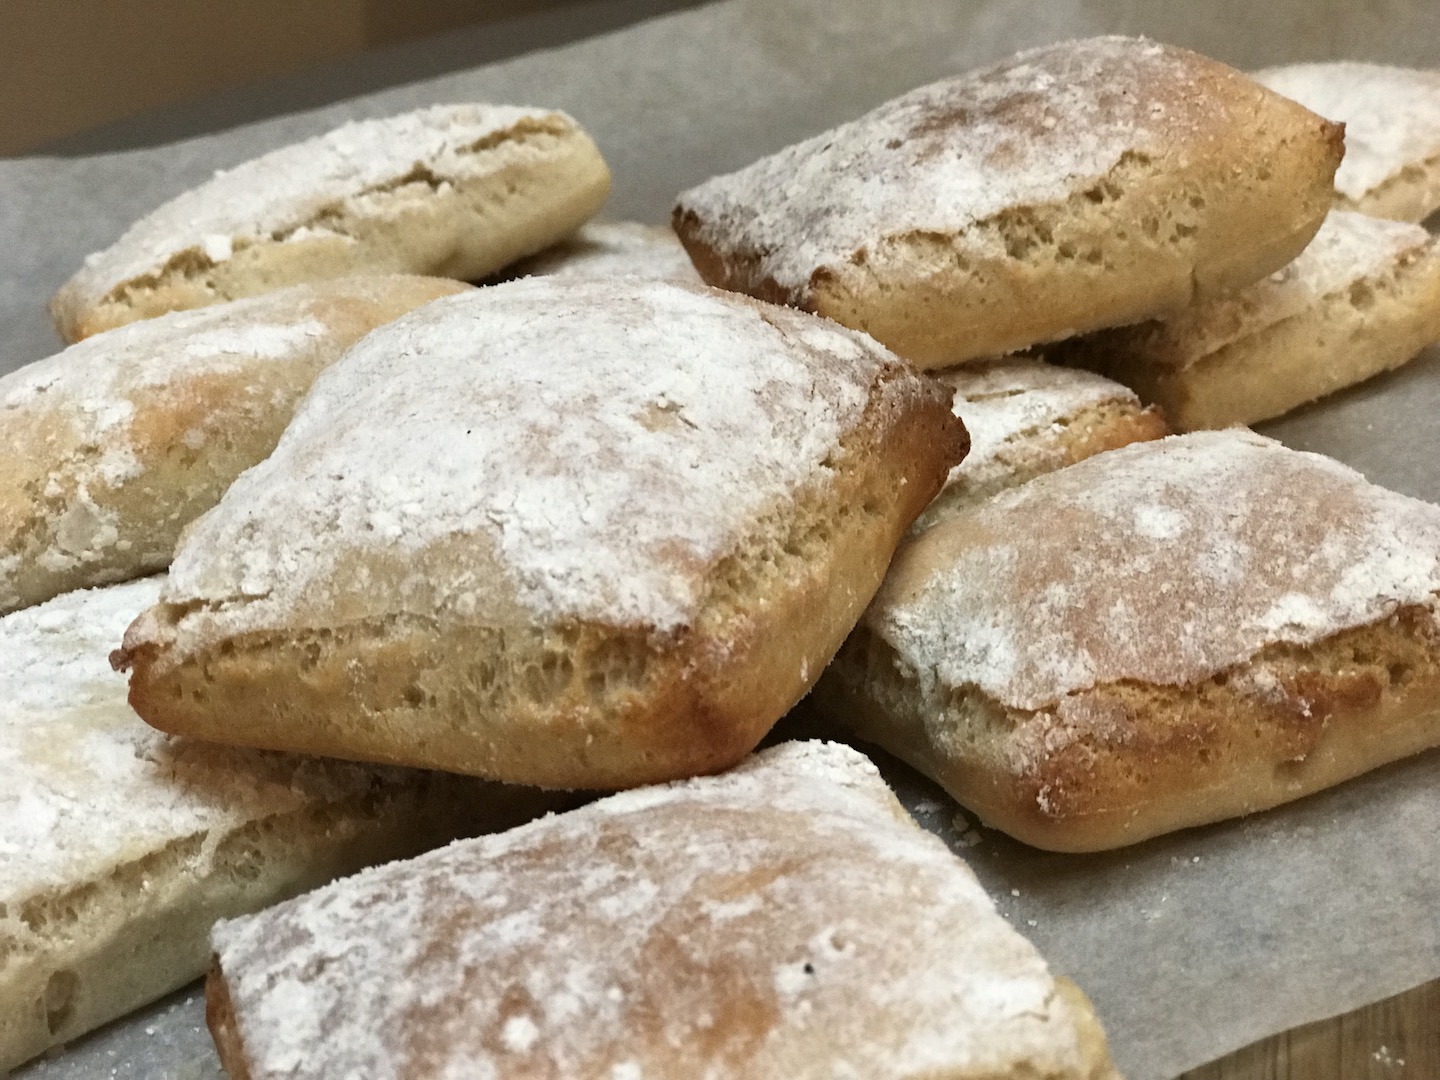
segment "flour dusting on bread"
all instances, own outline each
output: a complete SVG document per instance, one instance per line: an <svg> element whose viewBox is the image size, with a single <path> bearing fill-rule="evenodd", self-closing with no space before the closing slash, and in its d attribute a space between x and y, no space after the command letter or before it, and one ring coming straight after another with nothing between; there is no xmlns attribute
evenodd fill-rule
<svg viewBox="0 0 1440 1080"><path fill-rule="evenodd" d="M1349 628L1381 621L1405 605L1440 611L1440 508L1369 485L1358 473L1324 457L1291 451L1270 440L1232 429L1138 444L1090 459L999 496L966 517L926 533L904 553L867 616L867 624L901 651L926 680L976 687L1010 708L1036 709L1095 685L1130 680L1172 687L1200 681L1248 659L1271 642L1309 645ZM1083 556L1069 541L1077 535L1087 538Z"/></svg>

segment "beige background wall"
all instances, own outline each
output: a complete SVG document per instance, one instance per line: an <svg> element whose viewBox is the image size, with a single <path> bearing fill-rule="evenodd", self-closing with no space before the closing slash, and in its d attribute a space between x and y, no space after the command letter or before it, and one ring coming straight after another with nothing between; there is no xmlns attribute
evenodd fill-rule
<svg viewBox="0 0 1440 1080"><path fill-rule="evenodd" d="M39 144L145 110L421 35L584 0L0 0L0 155L21 153Z"/></svg>

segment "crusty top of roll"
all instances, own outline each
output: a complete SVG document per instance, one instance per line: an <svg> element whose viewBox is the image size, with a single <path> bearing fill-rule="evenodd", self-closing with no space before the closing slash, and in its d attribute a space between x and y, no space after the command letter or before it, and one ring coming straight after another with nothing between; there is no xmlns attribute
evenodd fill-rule
<svg viewBox="0 0 1440 1080"><path fill-rule="evenodd" d="M1036 951L1001 919L972 873L938 841L911 822L863 756L835 744L791 743L758 754L724 775L624 793L575 811L367 872L254 917L218 924L212 936L250 1077L284 1077L301 1061L313 1075L389 1078L425 1075L639 1077L876 1076L1111 1076L1103 1057Z"/></svg>
<svg viewBox="0 0 1440 1080"><path fill-rule="evenodd" d="M440 300L371 334L317 380L270 459L240 477L218 507L193 524L176 555L164 601L195 606L180 615L175 655L187 653L190 636L319 625L403 612L473 616L511 626L575 619L666 633L691 624L704 604L708 573L766 513L785 512L804 485L824 482L833 459L870 407L886 416L899 403L940 394L869 337L809 315L709 289L661 282L528 278Z"/></svg>
<svg viewBox="0 0 1440 1080"><path fill-rule="evenodd" d="M543 109L483 104L438 105L387 118L350 122L326 134L280 148L241 164L172 199L132 225L111 247L87 257L83 267L62 290L69 302L99 303L113 290L137 278L156 273L178 260L219 263L250 241L280 241L326 230L326 214L343 201L365 201L406 183L421 181L436 187L490 173L497 167L496 147L536 131L572 132L579 127L567 114Z"/></svg>
<svg viewBox="0 0 1440 1080"><path fill-rule="evenodd" d="M722 251L738 245L758 258L759 272L803 303L816 269L843 263L884 236L928 232L953 235L1008 208L1062 201L1104 177L1128 154L1156 160L1158 169L1184 145L1265 108L1305 112L1223 64L1187 50L1142 39L1113 36L1058 43L1022 53L995 66L916 89L851 122L784 149L737 172L712 179L680 195L677 211L698 214L700 238Z"/></svg>
<svg viewBox="0 0 1440 1080"><path fill-rule="evenodd" d="M1402 606L1427 605L1440 611L1440 508L1372 485L1358 473L1320 455L1297 452L1240 428L1130 445L1030 482L928 532L901 552L865 620L921 673L951 686L973 685L1011 709L1037 709L1073 692L1124 680L1178 686L1201 680L1244 661L1275 641L1303 645L1385 618Z"/></svg>
<svg viewBox="0 0 1440 1080"><path fill-rule="evenodd" d="M121 585L68 593L44 604L0 617L0 821L0 902L9 902L110 872L117 860L133 860L185 836L303 808L317 801L359 797L372 790L376 776L398 776L394 771L187 741L177 742L143 724L126 703L127 680L111 670L106 658L131 619L157 599L163 579L149 578ZM8 931L0 919L0 946ZM20 926L18 910L12 912L13 927Z"/></svg>
<svg viewBox="0 0 1440 1080"><path fill-rule="evenodd" d="M1143 347L1148 363L1183 369L1228 345L1293 316L1312 311L1320 299L1343 292L1358 282L1394 273L1407 261L1437 247L1435 238L1419 225L1380 219L1340 209L1332 210L1310 245L1288 266L1242 290L1188 307L1167 318L1101 334L1091 341L1081 339L1074 345L1081 355L1093 351L1102 363L1111 332L1132 347Z"/></svg>
<svg viewBox="0 0 1440 1080"><path fill-rule="evenodd" d="M1263 70L1253 76L1261 83L1327 118L1346 124L1346 153L1334 178L1337 192L1356 203L1410 165L1434 165L1440 156L1440 72L1349 61L1299 64Z"/></svg>

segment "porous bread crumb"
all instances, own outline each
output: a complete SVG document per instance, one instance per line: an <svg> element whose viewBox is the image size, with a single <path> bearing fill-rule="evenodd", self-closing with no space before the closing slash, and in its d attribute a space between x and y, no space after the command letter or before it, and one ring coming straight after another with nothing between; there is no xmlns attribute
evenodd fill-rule
<svg viewBox="0 0 1440 1080"><path fill-rule="evenodd" d="M1386 209L1369 204L1386 198L1386 187L1399 184L1420 184L1419 201L1403 209L1403 220L1420 221L1440 206L1440 72L1349 61L1298 64L1267 69L1255 74L1256 80L1329 119L1345 124L1346 153L1335 176L1336 190L1345 206L1370 212Z"/></svg>
<svg viewBox="0 0 1440 1080"><path fill-rule="evenodd" d="M936 840L910 823L869 762L843 746L791 743L763 752L725 775L621 794L565 815L363 874L252 918L220 923L212 934L230 1023L239 1034L232 1061L257 1080L286 1075L295 1068L389 1080L411 1075L699 1076L888 1075L1111 1077L1102 1045L1031 946L1002 922L975 877ZM716 919L717 903L759 902Z"/></svg>
<svg viewBox="0 0 1440 1080"><path fill-rule="evenodd" d="M1202 681L1279 641L1305 646L1414 604L1440 611L1440 508L1371 485L1356 472L1320 455L1296 452L1247 431L1199 433L1128 446L1033 481L927 533L911 545L867 613L864 623L899 651L924 685L974 686L1006 708L1035 710L1097 685L1125 682L1175 687ZM1087 558L1077 563L1071 542L1076 535L1087 536Z"/></svg>

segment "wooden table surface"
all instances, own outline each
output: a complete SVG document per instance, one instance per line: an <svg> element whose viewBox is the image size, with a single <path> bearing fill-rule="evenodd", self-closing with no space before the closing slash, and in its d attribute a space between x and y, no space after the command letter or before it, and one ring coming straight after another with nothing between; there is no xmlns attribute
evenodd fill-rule
<svg viewBox="0 0 1440 1080"><path fill-rule="evenodd" d="M1189 1072L1179 1080L1440 1080L1440 979L1345 1015L1296 1028L1256 1043L1214 1063Z"/></svg>

